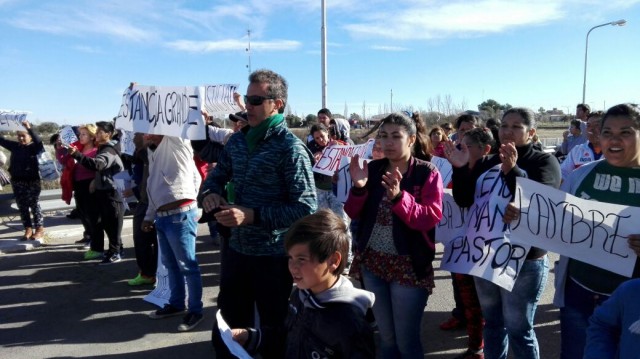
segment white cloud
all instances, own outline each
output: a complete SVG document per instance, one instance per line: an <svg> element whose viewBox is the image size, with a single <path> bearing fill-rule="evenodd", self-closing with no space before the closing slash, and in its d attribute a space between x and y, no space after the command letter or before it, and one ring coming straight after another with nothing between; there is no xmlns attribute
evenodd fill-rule
<svg viewBox="0 0 640 359"><path fill-rule="evenodd" d="M383 51L397 52L408 51L409 49L404 47L396 46L376 45L371 46L371 49Z"/></svg>
<svg viewBox="0 0 640 359"><path fill-rule="evenodd" d="M96 8L80 6L44 6L39 9L25 11L20 13L8 20L9 23L16 27L28 30L43 32L60 35L83 37L87 34L98 34L134 41L149 41L156 37L155 32L138 26L115 13L110 13Z"/></svg>
<svg viewBox="0 0 640 359"><path fill-rule="evenodd" d="M180 40L167 43L167 46L173 49L180 51L205 53L210 52L219 52L228 51L245 50L248 42L239 40L229 39L230 40L214 41L202 41ZM301 43L297 41L287 40L276 40L272 41L261 41L251 42L251 51L289 51L298 49L301 45Z"/></svg>
<svg viewBox="0 0 640 359"><path fill-rule="evenodd" d="M383 38L403 40L442 38L456 36L475 36L490 33L501 32L513 27L540 24L560 19L565 15L562 9L562 2L549 0L538 1L516 0L495 0L463 1L459 0L454 2L444 1L414 1L402 3L394 3L393 7L388 8L372 7L373 10L363 13L361 22L355 22L344 27L352 36L360 38Z"/></svg>

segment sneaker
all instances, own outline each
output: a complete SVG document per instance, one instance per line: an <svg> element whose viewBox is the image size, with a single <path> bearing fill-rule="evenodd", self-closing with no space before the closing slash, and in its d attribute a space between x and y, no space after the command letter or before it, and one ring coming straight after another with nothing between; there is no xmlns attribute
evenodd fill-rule
<svg viewBox="0 0 640 359"><path fill-rule="evenodd" d="M465 328L466 324L462 321L454 317L450 317L447 321L443 322L438 327L442 330L453 330Z"/></svg>
<svg viewBox="0 0 640 359"><path fill-rule="evenodd" d="M186 314L183 319L183 323L178 326L178 331L180 332L184 332L189 331L194 328L204 319L203 314L198 314L189 312L191 313Z"/></svg>
<svg viewBox="0 0 640 359"><path fill-rule="evenodd" d="M143 276L143 275L139 273L136 277L132 279L127 282L129 286L138 286L142 285L155 284L156 280L155 277L151 277Z"/></svg>
<svg viewBox="0 0 640 359"><path fill-rule="evenodd" d="M94 251L90 249L86 252L85 251L84 258L86 260L91 260L101 258L103 258L103 253L98 251Z"/></svg>
<svg viewBox="0 0 640 359"><path fill-rule="evenodd" d="M115 253L110 253L108 251L104 258L99 264L102 265L111 264L116 263L121 261L121 257L119 254Z"/></svg>
<svg viewBox="0 0 640 359"><path fill-rule="evenodd" d="M476 350L468 349L466 352L460 355L455 357L454 359L484 359L484 356L483 349Z"/></svg>
<svg viewBox="0 0 640 359"><path fill-rule="evenodd" d="M149 316L150 319L162 319L175 316L181 315L185 313L186 309L179 309L167 304L162 308L150 313Z"/></svg>

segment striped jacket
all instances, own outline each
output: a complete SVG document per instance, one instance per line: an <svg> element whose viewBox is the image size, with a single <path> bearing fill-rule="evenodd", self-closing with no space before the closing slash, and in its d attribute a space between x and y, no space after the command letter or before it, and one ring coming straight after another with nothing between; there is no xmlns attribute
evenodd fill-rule
<svg viewBox="0 0 640 359"><path fill-rule="evenodd" d="M254 209L254 224L232 228L229 243L230 247L244 255L285 255L283 241L284 235L293 222L316 211L317 199L312 169L312 155L303 142L291 133L284 122L269 129L252 153L249 152L245 137L248 126L230 137L215 168L207 177L201 189L201 197L210 191L224 196L224 189L227 182L232 182L235 194L234 204Z"/></svg>

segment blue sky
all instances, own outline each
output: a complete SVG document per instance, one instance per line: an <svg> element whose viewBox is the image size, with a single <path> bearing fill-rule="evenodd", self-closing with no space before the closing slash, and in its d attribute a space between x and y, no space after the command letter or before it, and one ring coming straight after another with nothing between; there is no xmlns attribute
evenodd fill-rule
<svg viewBox="0 0 640 359"><path fill-rule="evenodd" d="M591 26L625 18L628 22L624 27L605 26L590 33L586 100L595 110L623 102L637 102L640 79L640 0L585 1L581 0L393 0L327 0L328 60L328 107L335 113L353 112L370 115L390 109L393 89L393 108L434 109L438 98L455 108L476 109L478 104L489 98L516 106L574 111L582 96L585 36ZM183 1L179 0L0 0L0 109L30 111L30 121L75 124L112 119L118 112L122 92L132 80L142 85L170 86L237 83L245 90L247 83L247 30L251 30L251 69L270 68L282 74L290 82L289 103L294 114L315 113L321 107L320 0Z"/></svg>

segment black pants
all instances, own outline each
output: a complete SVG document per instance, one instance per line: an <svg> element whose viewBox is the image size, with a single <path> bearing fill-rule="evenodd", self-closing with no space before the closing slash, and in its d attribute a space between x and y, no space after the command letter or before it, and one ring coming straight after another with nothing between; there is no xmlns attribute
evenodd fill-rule
<svg viewBox="0 0 640 359"><path fill-rule="evenodd" d="M144 232L141 227L148 207L147 203L139 202L135 209L133 220L133 236L136 259L139 268L142 275L149 277L155 277L157 268L158 256L157 234L154 228L151 232Z"/></svg>
<svg viewBox="0 0 640 359"><path fill-rule="evenodd" d="M88 234L89 238L94 230L94 226L95 218L97 218L97 208L94 195L89 190L92 179L85 179L87 180L73 181L74 198L79 218L84 228L85 238Z"/></svg>
<svg viewBox="0 0 640 359"><path fill-rule="evenodd" d="M95 203L91 206L96 210L97 216L94 223L94 229L91 235L91 250L103 252L104 248L104 235L106 231L109 242L109 247L108 251L111 253L119 253L122 247L121 233L123 225L124 205L119 195L115 190L110 191L95 191L94 195Z"/></svg>
<svg viewBox="0 0 640 359"><path fill-rule="evenodd" d="M268 327L273 332L283 333L288 307L288 301L292 288L292 278L288 269L288 259L284 256L252 256L241 254L231 248L226 248L222 254L220 284L220 289L217 301L218 308L230 328L243 328L250 327L255 328L254 305L258 313L261 327ZM280 359L284 357L284 350L285 338L283 336L263 341L258 351L264 359ZM214 321L212 337L213 344L216 351L216 358L234 358L228 352L220 337L216 321Z"/></svg>

